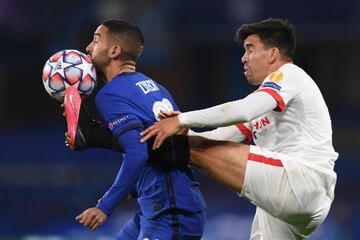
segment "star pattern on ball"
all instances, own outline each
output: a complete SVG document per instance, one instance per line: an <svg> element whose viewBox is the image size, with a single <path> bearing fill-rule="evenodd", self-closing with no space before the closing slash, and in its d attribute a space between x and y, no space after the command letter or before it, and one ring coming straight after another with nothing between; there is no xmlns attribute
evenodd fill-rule
<svg viewBox="0 0 360 240"><path fill-rule="evenodd" d="M60 75L64 78L65 78L65 74L64 69L68 67L73 65L74 64L64 62L63 59L63 57L56 62L50 62L49 64L52 68L53 70L51 74L51 77L56 74L58 73Z"/></svg>
<svg viewBox="0 0 360 240"><path fill-rule="evenodd" d="M84 79L87 75L88 75L92 77L92 78L96 78L95 77L92 70L92 65L86 62L87 61L83 58L81 58L82 61L80 65L79 63L76 67L81 69L83 70L83 74L82 75Z"/></svg>

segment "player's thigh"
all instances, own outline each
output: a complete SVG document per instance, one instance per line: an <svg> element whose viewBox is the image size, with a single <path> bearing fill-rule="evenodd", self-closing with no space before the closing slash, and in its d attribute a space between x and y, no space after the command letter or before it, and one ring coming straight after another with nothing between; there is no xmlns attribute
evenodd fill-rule
<svg viewBox="0 0 360 240"><path fill-rule="evenodd" d="M181 211L181 209L178 215L177 213L177 217L179 221L179 230L181 237L181 239L191 240L200 239L203 234L205 225L206 217L206 212L204 211L195 212Z"/></svg>
<svg viewBox="0 0 360 240"><path fill-rule="evenodd" d="M283 220L279 218L273 216L263 209L257 208L255 216L252 225L250 239L252 240L281 239L307 239L325 219L329 211L331 202L330 198L328 198L317 208L317 212L316 212L310 216L306 216L303 218L298 216L298 217L291 220Z"/></svg>
<svg viewBox="0 0 360 240"><path fill-rule="evenodd" d="M168 239L191 240L200 240L203 233L206 216L206 212L202 211L194 213L190 213L179 210L179 214L164 214L152 219L147 219L143 216L141 216L141 226L140 233L137 239L139 240L150 239Z"/></svg>
<svg viewBox="0 0 360 240"><path fill-rule="evenodd" d="M247 164L243 189L240 195L250 201L273 217L280 220L279 225L286 223L291 230L299 236L307 236L315 230L327 216L332 200L328 193L327 182L323 175L315 170L299 163L294 159L290 159L285 155L272 152L257 146L251 146Z"/></svg>
<svg viewBox="0 0 360 240"><path fill-rule="evenodd" d="M306 238L324 221L330 209L333 199L333 187L328 184L332 182L332 177L318 171L302 164L296 164L295 169L287 168L288 174L295 197L298 201L298 205L300 210L300 214L293 211L284 212L282 218L290 224L292 225L294 231Z"/></svg>
<svg viewBox="0 0 360 240"><path fill-rule="evenodd" d="M241 191L243 184L244 177L248 153L249 153L249 145L223 141L215 141L195 136L191 136L189 140L191 148L190 153L190 163L197 166L200 168L213 178L237 192Z"/></svg>
<svg viewBox="0 0 360 240"><path fill-rule="evenodd" d="M272 153L256 146L250 146L243 187L240 195L262 209L264 209L274 216L280 216L284 208L289 202L295 200L289 183L287 177L286 172L281 160Z"/></svg>
<svg viewBox="0 0 360 240"><path fill-rule="evenodd" d="M264 210L257 207L255 216L252 224L250 238L252 240L268 240L272 239L283 240L290 240L303 239L302 235L299 235L293 230L291 225L279 219L274 217Z"/></svg>
<svg viewBox="0 0 360 240"><path fill-rule="evenodd" d="M118 240L132 240L137 239L140 232L140 213L138 212L132 216L122 228L118 234L117 239Z"/></svg>

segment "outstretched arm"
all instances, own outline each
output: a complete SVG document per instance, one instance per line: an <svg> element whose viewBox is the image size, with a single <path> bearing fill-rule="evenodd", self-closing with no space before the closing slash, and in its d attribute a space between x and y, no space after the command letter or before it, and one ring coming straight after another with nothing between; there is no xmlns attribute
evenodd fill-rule
<svg viewBox="0 0 360 240"><path fill-rule="evenodd" d="M272 110L277 107L277 101L269 94L265 92L256 92L243 99L219 105L209 108L201 110L182 113L180 115L162 120L149 127L140 134L144 137L140 140L144 142L156 134L156 138L154 142L153 149L159 148L166 138L177 133L184 127L188 128L197 127L222 127L232 125L243 122L248 122Z"/></svg>
<svg viewBox="0 0 360 240"><path fill-rule="evenodd" d="M240 143L246 139L246 137L239 129L239 128L234 125L230 126L224 127L222 127L214 129L214 130L202 132L195 132L191 130L190 129L187 135L190 136L198 136L213 140L222 141L229 141L236 142Z"/></svg>

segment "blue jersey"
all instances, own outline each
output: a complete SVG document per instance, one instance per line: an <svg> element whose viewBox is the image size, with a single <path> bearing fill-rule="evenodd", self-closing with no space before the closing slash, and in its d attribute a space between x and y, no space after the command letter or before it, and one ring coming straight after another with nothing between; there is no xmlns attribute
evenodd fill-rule
<svg viewBox="0 0 360 240"><path fill-rule="evenodd" d="M115 181L111 187L99 202L97 206L108 215L126 198L129 192L136 196L141 209L142 214L148 219L154 218L164 211L171 209L179 209L191 212L195 212L202 211L206 206L201 193L198 188L198 183L192 176L191 169L183 170L162 171L153 167L147 162L147 143L140 143L141 136L139 134L142 130L156 122L160 111L170 111L178 109L172 97L166 89L148 77L140 73L130 73L122 74L114 78L99 91L96 97L96 106L98 111L112 132L124 149L124 159Z"/></svg>

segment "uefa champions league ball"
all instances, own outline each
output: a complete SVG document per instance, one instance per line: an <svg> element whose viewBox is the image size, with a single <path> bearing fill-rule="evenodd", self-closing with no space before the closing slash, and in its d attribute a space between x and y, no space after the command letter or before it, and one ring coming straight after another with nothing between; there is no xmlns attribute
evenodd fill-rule
<svg viewBox="0 0 360 240"><path fill-rule="evenodd" d="M42 76L42 80L45 88L49 95L58 101L63 102L64 98L65 91L67 87L74 86L83 97L87 96L91 93L95 86L96 82L96 71L94 66L90 58L85 54L77 50L68 49L60 51L51 56L47 61L44 66Z"/></svg>

